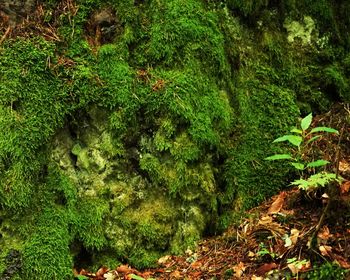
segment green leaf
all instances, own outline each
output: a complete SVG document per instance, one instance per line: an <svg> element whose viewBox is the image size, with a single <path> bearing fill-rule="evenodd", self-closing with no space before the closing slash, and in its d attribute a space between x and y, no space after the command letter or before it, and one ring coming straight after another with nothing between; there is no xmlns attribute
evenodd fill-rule
<svg viewBox="0 0 350 280"><path fill-rule="evenodd" d="M300 170L304 170L305 166L304 164L300 163L292 163L290 164L296 168L296 169Z"/></svg>
<svg viewBox="0 0 350 280"><path fill-rule="evenodd" d="M303 179L296 180L290 184L293 185L297 185L300 189L304 189L306 190L312 188L320 187L324 187L330 183L330 182L335 181L341 182L341 178L337 178L337 175L333 173L321 172L322 173L317 173L311 176L305 180Z"/></svg>
<svg viewBox="0 0 350 280"><path fill-rule="evenodd" d="M298 147L299 147L302 141L302 137L293 135L290 135L290 137L288 139L289 142L294 145Z"/></svg>
<svg viewBox="0 0 350 280"><path fill-rule="evenodd" d="M139 280L146 280L144 278L134 274L133 274L128 275L132 278L130 279Z"/></svg>
<svg viewBox="0 0 350 280"><path fill-rule="evenodd" d="M86 280L91 278L88 277L83 275L79 275L75 277L79 280Z"/></svg>
<svg viewBox="0 0 350 280"><path fill-rule="evenodd" d="M299 186L306 187L309 185L308 181L307 181L303 179L301 179L293 181L290 185L295 185Z"/></svg>
<svg viewBox="0 0 350 280"><path fill-rule="evenodd" d="M271 161L275 160L290 159L292 158L291 155L287 154L275 154L277 155L270 156L265 158L265 160L271 160Z"/></svg>
<svg viewBox="0 0 350 280"><path fill-rule="evenodd" d="M296 146L300 146L300 145L302 141L302 137L301 136L293 135L285 135L283 136L278 138L273 141L273 143L280 142L282 142L287 141Z"/></svg>
<svg viewBox="0 0 350 280"><path fill-rule="evenodd" d="M326 127L315 127L317 128L313 128L310 132L311 133L323 132L334 133L339 134L338 130L332 128Z"/></svg>
<svg viewBox="0 0 350 280"><path fill-rule="evenodd" d="M302 134L302 130L295 128L293 128L290 132L301 134Z"/></svg>
<svg viewBox="0 0 350 280"><path fill-rule="evenodd" d="M330 162L326 160L318 160L311 162L307 164L307 166L308 168L317 167L323 166L329 164Z"/></svg>
<svg viewBox="0 0 350 280"><path fill-rule="evenodd" d="M290 135L285 135L283 136L278 138L273 141L273 143L279 142L288 141L288 136Z"/></svg>
<svg viewBox="0 0 350 280"><path fill-rule="evenodd" d="M307 141L307 145L308 144L316 140L321 137L321 135L317 135L313 137Z"/></svg>
<svg viewBox="0 0 350 280"><path fill-rule="evenodd" d="M303 131L307 130L311 124L312 120L312 113L310 113L310 114L306 116L306 117L301 120L301 127Z"/></svg>

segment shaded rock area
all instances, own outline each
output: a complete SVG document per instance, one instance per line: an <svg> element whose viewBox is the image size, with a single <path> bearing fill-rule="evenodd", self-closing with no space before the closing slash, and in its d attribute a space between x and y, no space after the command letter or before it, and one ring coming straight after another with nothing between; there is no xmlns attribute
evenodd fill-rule
<svg viewBox="0 0 350 280"><path fill-rule="evenodd" d="M89 36L94 44L98 45L112 42L116 35L120 35L122 31L122 27L120 22L116 15L116 12L109 8L106 8L101 10L94 12L91 16L87 25L87 36Z"/></svg>
<svg viewBox="0 0 350 280"><path fill-rule="evenodd" d="M187 249L193 241L199 240L206 226L206 221L210 219L210 213L206 208L189 201L180 201L170 196L164 187L155 186L141 171L138 165L139 160L142 156L137 147L131 147L122 151L116 144L111 131L109 131L107 125L108 121L106 112L94 107L85 116L69 123L68 127L60 131L54 139L51 154L52 160L57 163L61 170L77 188L77 195L80 200L101 202L99 206L104 211L103 222L103 228L99 229L100 233L107 243L110 253L121 258L128 256L132 261L142 267L146 267L152 265L162 251L169 250L175 254ZM95 261L100 262L99 258L105 259L99 254L91 256ZM89 247L88 240L83 240L84 246Z"/></svg>

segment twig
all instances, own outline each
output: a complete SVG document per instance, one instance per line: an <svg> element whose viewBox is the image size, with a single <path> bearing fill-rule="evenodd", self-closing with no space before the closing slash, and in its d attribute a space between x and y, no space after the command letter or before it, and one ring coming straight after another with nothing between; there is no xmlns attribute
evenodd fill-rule
<svg viewBox="0 0 350 280"><path fill-rule="evenodd" d="M6 38L10 32L11 31L11 27L9 26L8 26L4 34L1 38L0 41L0 46Z"/></svg>

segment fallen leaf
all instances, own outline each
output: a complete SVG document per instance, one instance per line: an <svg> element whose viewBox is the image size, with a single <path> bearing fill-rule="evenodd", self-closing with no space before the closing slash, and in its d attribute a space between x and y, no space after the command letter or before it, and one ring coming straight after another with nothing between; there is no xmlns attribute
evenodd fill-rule
<svg viewBox="0 0 350 280"><path fill-rule="evenodd" d="M239 278L242 276L246 268L243 262L239 262L236 266L233 266L233 270L235 271L235 276Z"/></svg>
<svg viewBox="0 0 350 280"><path fill-rule="evenodd" d="M188 279L198 279L202 274L202 272L200 271L197 271L189 273L190 278Z"/></svg>
<svg viewBox="0 0 350 280"><path fill-rule="evenodd" d="M262 276L266 274L268 272L276 268L277 268L277 264L275 263L266 263L259 267L256 271L257 274Z"/></svg>
<svg viewBox="0 0 350 280"><path fill-rule="evenodd" d="M291 231L290 238L293 245L295 245L297 242L300 232L298 229L293 228L292 230L291 228Z"/></svg>
<svg viewBox="0 0 350 280"><path fill-rule="evenodd" d="M286 266L289 268L293 275L297 274L299 271L299 270L295 264L291 263Z"/></svg>
<svg viewBox="0 0 350 280"><path fill-rule="evenodd" d="M193 269L198 269L203 266L203 263L200 261L196 261L192 263L191 266Z"/></svg>
<svg viewBox="0 0 350 280"><path fill-rule="evenodd" d="M267 214L274 214L279 213L282 208L284 203L285 197L286 199L287 193L285 192L281 192L274 202L272 204L268 210Z"/></svg>
<svg viewBox="0 0 350 280"><path fill-rule="evenodd" d="M342 256L335 254L332 255L334 258L342 268L346 269L350 269L350 263Z"/></svg>
<svg viewBox="0 0 350 280"><path fill-rule="evenodd" d="M291 271L293 275L296 275L298 272L307 270L308 269L311 267L311 262L309 261L301 261L303 262L296 261L298 262L289 263L287 266Z"/></svg>
<svg viewBox="0 0 350 280"><path fill-rule="evenodd" d="M103 277L104 274L110 270L106 267L102 266L96 273L96 277L99 278Z"/></svg>
<svg viewBox="0 0 350 280"><path fill-rule="evenodd" d="M319 248L321 255L330 257L330 254L332 250L332 247L330 246L325 245L321 245L320 247L319 245Z"/></svg>
<svg viewBox="0 0 350 280"><path fill-rule="evenodd" d="M346 172L350 171L350 164L344 160L341 160L339 163L339 171L344 172Z"/></svg>
<svg viewBox="0 0 350 280"><path fill-rule="evenodd" d="M182 278L181 273L177 270L175 271L170 274L171 278Z"/></svg>
<svg viewBox="0 0 350 280"><path fill-rule="evenodd" d="M341 193L342 194L348 193L350 189L350 181L344 181L346 182L342 183L340 187Z"/></svg>
<svg viewBox="0 0 350 280"><path fill-rule="evenodd" d="M134 270L127 265L121 265L115 270L119 273L128 274L128 273L132 273Z"/></svg>
<svg viewBox="0 0 350 280"><path fill-rule="evenodd" d="M253 275L251 278L251 280L262 280L265 278Z"/></svg>
<svg viewBox="0 0 350 280"><path fill-rule="evenodd" d="M330 232L329 228L326 226L324 226L319 232L317 235L318 238L320 243L325 244L326 244L329 238L333 236Z"/></svg>
<svg viewBox="0 0 350 280"><path fill-rule="evenodd" d="M110 271L108 272L102 276L106 279L104 280L115 280L117 276L115 272L116 271Z"/></svg>
<svg viewBox="0 0 350 280"><path fill-rule="evenodd" d="M85 270L86 269L81 269L79 273L79 275L81 275L91 277L95 277L96 275Z"/></svg>

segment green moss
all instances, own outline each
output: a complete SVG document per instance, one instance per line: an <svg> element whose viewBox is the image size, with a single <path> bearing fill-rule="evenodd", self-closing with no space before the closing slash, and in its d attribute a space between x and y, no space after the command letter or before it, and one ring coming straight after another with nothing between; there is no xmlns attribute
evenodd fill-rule
<svg viewBox="0 0 350 280"><path fill-rule="evenodd" d="M24 279L73 279L71 267L72 267L72 259L69 247L71 240L71 236L68 229L67 216L63 211L52 208L44 208L42 215L38 219L36 228L24 245L23 254L23 270L22 274Z"/></svg>
<svg viewBox="0 0 350 280"><path fill-rule="evenodd" d="M77 202L77 216L72 229L76 232L77 236L76 238L81 241L86 248L91 249L96 249L98 250L103 248L107 241L104 235L104 230L103 221L104 217L107 213L108 207L107 203L96 198L92 198L84 197Z"/></svg>
<svg viewBox="0 0 350 280"><path fill-rule="evenodd" d="M92 259L91 268L105 263L111 266L124 259L141 268L152 265L159 256L170 252L179 253L194 246L208 228L214 233L217 225L226 225L238 213L229 210L241 210L254 205L284 186L288 167L269 164L262 159L272 153L269 142L294 124L300 113L326 111L333 100L348 101L350 64L347 50L349 46L347 4L328 1L220 1L181 0L121 1L79 0L76 15L72 10L54 11L58 1L45 1L45 22L56 28L61 40L49 42L33 34L3 41L0 52L0 128L7 133L0 134L0 245L4 248L0 257L0 271L6 270L6 257L13 248L21 252L23 265L16 275L25 279L70 279L74 259L78 262L83 251ZM116 13L116 29L108 44L88 44L97 33L90 26L93 14L102 9L108 9ZM288 42L288 35L293 35L294 42ZM282 25L289 20L300 25L290 24Z"/></svg>
<svg viewBox="0 0 350 280"><path fill-rule="evenodd" d="M240 104L240 123L238 124L242 133L238 139L240 143L232 154L233 158L229 163L229 167L227 177L231 179L230 183L240 198L242 198L241 204L235 205L238 209L242 206L247 207L251 207L256 203L261 201L268 195L275 192L284 185L287 169L279 169L264 160L267 154L271 153L271 139L276 138L285 129L294 125L296 118L300 114L295 102L295 94L285 89L274 86L263 86L257 81L255 82L251 81L247 86L238 96ZM265 120L266 116L269 116L269 121Z"/></svg>
<svg viewBox="0 0 350 280"><path fill-rule="evenodd" d="M130 263L134 265L136 267L140 269L156 267L157 260L162 256L160 252L158 251L152 251L141 248L137 248L139 249L134 250L129 259Z"/></svg>
<svg viewBox="0 0 350 280"><path fill-rule="evenodd" d="M256 1L252 0L243 1L235 0L226 0L227 4L230 8L239 10L242 14L246 16L255 14L263 8L267 7L270 1L268 0L260 0Z"/></svg>

